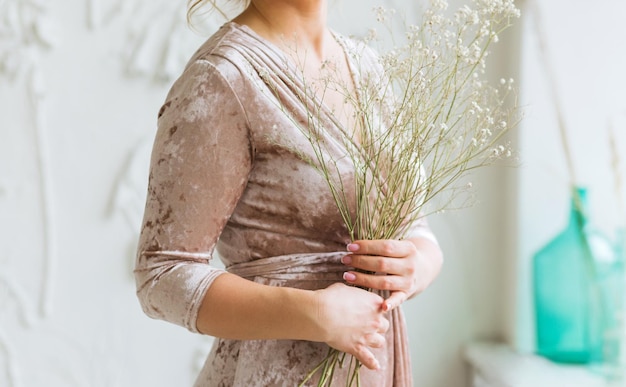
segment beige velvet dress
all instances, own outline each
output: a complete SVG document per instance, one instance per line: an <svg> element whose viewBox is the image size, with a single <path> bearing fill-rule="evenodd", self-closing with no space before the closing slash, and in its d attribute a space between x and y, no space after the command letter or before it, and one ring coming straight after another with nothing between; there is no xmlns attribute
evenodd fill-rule
<svg viewBox="0 0 626 387"><path fill-rule="evenodd" d="M208 288L223 271L211 265L211 259L217 254L228 271L253 281L273 286L287 286L308 289L320 289L342 280L342 275L348 268L339 262L350 239L324 179L305 159L314 159L311 145L295 122L307 123L307 110L317 102L304 96L302 80L280 50L244 26L229 21L194 54L181 76L173 85L159 113L158 127L152 155L147 200L135 271L138 297L144 310L149 316L175 323L195 332L199 307ZM324 343L288 340L227 340L216 338L211 352L196 382L196 386L295 386L327 354L328 348ZM383 368L379 371L361 370L362 385L369 387L408 387L413 385L405 323L400 308L387 315L391 323L385 348L374 351ZM376 58L370 50L359 48L352 40L336 35L349 59L355 81L378 73ZM321 110L325 145L329 154L338 159L345 153L341 130L329 111ZM408 235L434 239L425 219L412 224ZM353 176L351 164L340 160L339 170L347 183ZM339 372L333 385L345 386L345 372Z"/></svg>

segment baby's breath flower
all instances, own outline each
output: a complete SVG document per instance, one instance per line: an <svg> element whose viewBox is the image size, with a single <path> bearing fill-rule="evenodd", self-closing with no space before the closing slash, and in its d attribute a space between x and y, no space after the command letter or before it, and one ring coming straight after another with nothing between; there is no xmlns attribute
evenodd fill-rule
<svg viewBox="0 0 626 387"><path fill-rule="evenodd" d="M476 101L472 101L471 104L474 109L480 113L484 112L483 111L483 109Z"/></svg>
<svg viewBox="0 0 626 387"><path fill-rule="evenodd" d="M445 10L448 8L448 4L446 0L431 0L431 7L435 9L441 10Z"/></svg>
<svg viewBox="0 0 626 387"><path fill-rule="evenodd" d="M364 39L367 43L374 41L377 39L378 33L376 29L372 28L370 29L369 29Z"/></svg>
<svg viewBox="0 0 626 387"><path fill-rule="evenodd" d="M380 72L357 80L360 99L346 91L345 102L354 106L354 122L368 123L345 129L343 133L356 133L344 139L348 154L340 162L351 161L355 171L355 181L345 188L342 180L334 177L338 160L330 158L323 142L310 133L323 133L314 110L305 135L310 139L318 157L316 166L327 181L352 239L382 239L403 237L407 225L421 216L454 207L456 196L466 188L472 188L472 182L464 183L466 175L471 171L512 155L509 144L499 144L503 134L515 126L515 106L509 107L507 100L512 91L513 79L501 78L494 87L485 75L490 44L498 42L498 33L508 26L509 19L520 15L512 0L471 0L453 13L447 12L448 3L444 0L430 0L430 6L423 13L423 23L408 26L400 36L381 36L373 29L363 38L365 45L379 45L392 40L397 46L379 49ZM385 27L378 31L397 31L398 24L393 11L384 7L375 7L374 16ZM354 190L358 192L386 192L372 200L359 200L356 209L343 193ZM335 84L336 78L323 86L342 91L351 90L351 85ZM356 50L350 55L358 67L361 56ZM358 73L369 74L371 69L367 67ZM332 381L325 381L317 386L328 386ZM322 370L329 364L320 364Z"/></svg>
<svg viewBox="0 0 626 387"><path fill-rule="evenodd" d="M267 82L268 81L270 77L269 78L269 73L267 69L265 68L261 68L259 71L259 77L263 80Z"/></svg>
<svg viewBox="0 0 626 387"><path fill-rule="evenodd" d="M386 21L392 16L395 14L395 10L390 8L386 8L382 6L378 6L374 8L374 14L375 12L377 22L381 23Z"/></svg>

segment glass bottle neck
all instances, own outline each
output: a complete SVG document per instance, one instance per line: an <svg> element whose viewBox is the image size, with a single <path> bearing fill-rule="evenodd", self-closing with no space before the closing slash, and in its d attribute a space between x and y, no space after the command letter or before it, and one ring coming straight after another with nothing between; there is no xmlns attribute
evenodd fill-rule
<svg viewBox="0 0 626 387"><path fill-rule="evenodd" d="M578 225L583 226L587 223L588 215L587 190L586 188L578 187L572 187L571 199L570 222Z"/></svg>

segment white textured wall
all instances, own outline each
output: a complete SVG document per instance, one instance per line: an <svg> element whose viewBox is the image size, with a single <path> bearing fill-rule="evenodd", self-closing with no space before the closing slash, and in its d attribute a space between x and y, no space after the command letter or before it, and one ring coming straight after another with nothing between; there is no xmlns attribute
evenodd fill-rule
<svg viewBox="0 0 626 387"><path fill-rule="evenodd" d="M134 285L131 274L132 255L143 205L148 153L158 107L164 97L167 85L154 80L176 74L199 39L187 32L181 12L184 5L165 1L114 1L108 0L72 1L8 0L0 3L0 215L0 385L15 387L56 386L170 386L191 384L199 352L206 352L207 340L143 316L134 297ZM171 36L171 50L166 50L167 36Z"/></svg>
<svg viewBox="0 0 626 387"><path fill-rule="evenodd" d="M171 83L201 39L186 28L183 16L184 1L148 0L4 0L0 4L0 385L13 387L190 386L211 339L191 334L180 328L144 317L135 298L131 273L132 257L142 211L149 153L158 110ZM494 170L477 178L478 200L475 207L460 213L431 219L447 256L443 273L430 290L406 305L416 382L421 387L463 387L466 373L459 352L461 344L479 338L503 336L502 277L506 262L507 220L507 189L511 171ZM372 1L344 0L333 6L332 24L341 33L357 33L368 23ZM511 47L502 44L498 54L507 59L517 48L513 37ZM397 1L397 8L409 15L415 14L410 2ZM498 66L515 70L505 59Z"/></svg>

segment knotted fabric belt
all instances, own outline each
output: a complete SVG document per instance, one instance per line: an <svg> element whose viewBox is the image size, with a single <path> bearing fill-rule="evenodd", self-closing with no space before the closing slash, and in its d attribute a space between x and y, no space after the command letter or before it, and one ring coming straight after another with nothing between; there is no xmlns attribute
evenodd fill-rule
<svg viewBox="0 0 626 387"><path fill-rule="evenodd" d="M328 253L313 253L293 254L269 257L232 265L226 268L227 272L249 279L260 277L272 280L301 281L328 281L341 280L342 274L347 270L353 269L341 263L341 258L347 254L346 252L330 252Z"/></svg>
<svg viewBox="0 0 626 387"><path fill-rule="evenodd" d="M336 282L343 282L342 276L345 271L354 269L341 263L341 259L347 252L332 252L330 253L316 253L294 254L270 257L232 265L226 268L227 271L253 281L272 286L285 286L311 290L322 289ZM412 381L410 357L405 322L401 308L395 308L390 312L386 312L391 326L386 334L387 344L384 349L375 349L376 356L388 371L384 373L371 373L367 370L362 371L366 375L364 380L368 380L368 385L381 386L408 387L413 385ZM240 357L245 346L261 343L261 341L248 341L239 348ZM389 291L374 291L386 299L389 295ZM252 351L253 356L258 356L259 349L255 347Z"/></svg>

